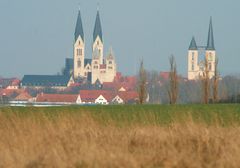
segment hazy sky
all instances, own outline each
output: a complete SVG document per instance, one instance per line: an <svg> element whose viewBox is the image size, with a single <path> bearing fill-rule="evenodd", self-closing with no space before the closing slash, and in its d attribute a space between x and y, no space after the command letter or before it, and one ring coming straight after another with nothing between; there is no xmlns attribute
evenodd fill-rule
<svg viewBox="0 0 240 168"><path fill-rule="evenodd" d="M187 73L187 52L192 36L194 35L198 45L206 45L207 39L208 28L210 16L213 16L213 21L215 41L215 45L220 62L219 69L222 74L239 73L240 49L240 0L0 0L0 75L5 77L16 76L21 77L25 74L56 74L64 65L64 61L66 57L72 57L74 32L77 16L79 3L80 3L86 43L87 48L86 57L91 58L91 51L92 37L97 7L97 3L100 2L100 13L104 36L105 54L112 45L118 65L118 70L126 74L135 74L140 59L144 59L145 66L148 70L169 71L168 57L172 54L176 56L179 72L185 76Z"/></svg>

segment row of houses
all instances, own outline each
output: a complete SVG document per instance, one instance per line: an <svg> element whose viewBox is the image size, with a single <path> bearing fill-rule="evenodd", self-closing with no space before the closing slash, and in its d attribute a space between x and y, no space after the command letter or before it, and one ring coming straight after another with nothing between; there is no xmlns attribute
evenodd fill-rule
<svg viewBox="0 0 240 168"><path fill-rule="evenodd" d="M15 90L3 89L5 90L0 90L0 100L2 100L2 102L8 103L14 105L48 105L92 105L99 104L103 105L116 104L134 104L137 102L138 98L138 93L135 91L118 91L118 92L107 90L82 90L77 94L54 94L40 93L36 95L36 97L31 96L26 90Z"/></svg>

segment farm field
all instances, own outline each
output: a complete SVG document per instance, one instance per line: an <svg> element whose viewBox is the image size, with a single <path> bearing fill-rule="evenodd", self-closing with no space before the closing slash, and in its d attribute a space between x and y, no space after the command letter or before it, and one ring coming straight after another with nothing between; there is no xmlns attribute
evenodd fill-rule
<svg viewBox="0 0 240 168"><path fill-rule="evenodd" d="M30 168L41 167L74 167L78 168L87 167L148 167L152 168L157 167L230 167L239 167L240 163L240 105L180 105L174 106L147 105L143 106L82 106L38 108L30 107L4 107L0 108L0 167L26 167Z"/></svg>

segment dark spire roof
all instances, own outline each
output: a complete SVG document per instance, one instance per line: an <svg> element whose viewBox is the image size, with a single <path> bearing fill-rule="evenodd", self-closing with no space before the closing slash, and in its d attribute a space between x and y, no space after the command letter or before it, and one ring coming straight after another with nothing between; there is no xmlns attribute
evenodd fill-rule
<svg viewBox="0 0 240 168"><path fill-rule="evenodd" d="M80 10L79 9L78 15L75 31L75 42L77 40L79 36L81 37L84 42L84 35L82 23L81 14Z"/></svg>
<svg viewBox="0 0 240 168"><path fill-rule="evenodd" d="M103 41L102 34L102 29L101 24L99 10L97 13L95 24L93 36L93 41L95 41L98 35L100 37L101 41Z"/></svg>
<svg viewBox="0 0 240 168"><path fill-rule="evenodd" d="M197 50L198 49L197 46L196 42L194 37L193 36L190 44L189 49L190 50Z"/></svg>
<svg viewBox="0 0 240 168"><path fill-rule="evenodd" d="M213 29L212 22L212 17L211 17L209 26L208 39L206 50L215 50L214 41Z"/></svg>

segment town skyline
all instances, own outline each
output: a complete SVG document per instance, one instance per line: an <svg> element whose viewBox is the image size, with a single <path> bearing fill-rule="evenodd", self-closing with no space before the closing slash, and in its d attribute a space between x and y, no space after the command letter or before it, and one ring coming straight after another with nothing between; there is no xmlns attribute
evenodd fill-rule
<svg viewBox="0 0 240 168"><path fill-rule="evenodd" d="M199 45L205 45L207 41L207 33L210 16L212 16L217 55L219 59L219 67L220 73L224 75L234 73L239 73L237 63L239 61L237 41L239 36L236 31L240 26L233 18L237 16L234 4L238 4L237 0L235 3L227 2L218 2L217 6L212 5L212 1L203 11L204 14L190 14L196 7L189 8L189 6L179 6L180 9L190 8L188 12L183 12L177 17L177 11L172 14L168 10L171 6L171 4L175 4L172 9L176 9L179 2L161 3L156 1L149 3L144 7L145 2L139 2L137 6L133 6L135 11L130 14L131 1L122 14L119 9L124 7L125 2L110 2L104 0L100 2L100 8L105 46L113 46L114 53L118 64L118 71L122 72L127 75L131 75L136 74L141 59L143 59L147 70L169 71L168 59L171 54L175 55L178 67L179 73L186 76L187 72L187 52L192 36L195 36ZM2 10L0 12L3 23L0 44L2 46L0 52L1 60L0 71L2 76L11 77L21 77L25 74L55 74L60 71L64 64L64 59L67 57L71 58L73 50L74 28L79 6L77 1L65 3L57 3L49 2L49 7L47 1L39 2L29 2L23 1L22 4L16 1L9 2L5 1L0 2ZM97 0L90 3L82 1L80 5L84 29L86 36L86 57L91 58L91 40L97 8ZM222 16L221 7L229 8L225 14L230 17ZM13 14L9 16L7 10L11 8ZM8 63L12 61L14 66L10 69ZM109 48L105 48L104 53L107 54ZM41 8L47 12L41 13ZM184 22L184 15L188 24ZM181 3L186 4L187 0ZM142 8L146 12L141 12ZM8 21L9 24L3 24ZM126 14L130 15L127 18Z"/></svg>

